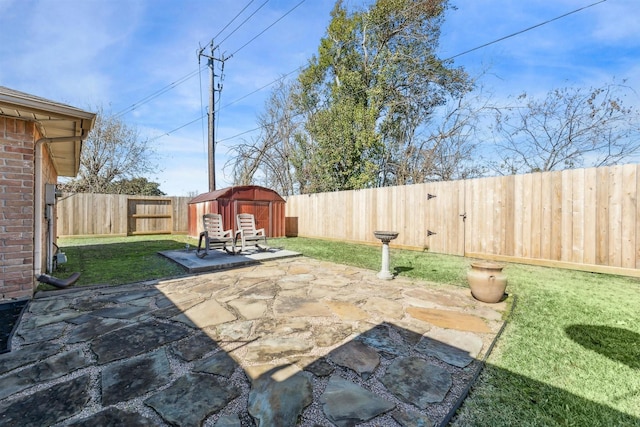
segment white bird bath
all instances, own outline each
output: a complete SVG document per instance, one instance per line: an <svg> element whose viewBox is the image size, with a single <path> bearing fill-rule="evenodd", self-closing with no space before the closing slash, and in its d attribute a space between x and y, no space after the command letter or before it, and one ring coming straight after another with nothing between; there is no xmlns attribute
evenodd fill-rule
<svg viewBox="0 0 640 427"><path fill-rule="evenodd" d="M392 231L374 231L374 236L378 239L382 241L382 264L381 271L377 275L378 278L384 280L389 280L393 279L393 276L389 269L389 242L397 237L399 233Z"/></svg>

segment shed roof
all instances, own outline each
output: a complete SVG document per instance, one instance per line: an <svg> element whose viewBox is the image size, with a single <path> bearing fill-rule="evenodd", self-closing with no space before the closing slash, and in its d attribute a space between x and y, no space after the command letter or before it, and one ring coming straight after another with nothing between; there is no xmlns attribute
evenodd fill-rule
<svg viewBox="0 0 640 427"><path fill-rule="evenodd" d="M284 202L286 201L275 191L264 187L253 185L248 186L233 186L210 192L201 194L193 198L188 204L192 204L220 199L235 200L277 201Z"/></svg>
<svg viewBox="0 0 640 427"><path fill-rule="evenodd" d="M0 85L0 116L4 116L29 121L35 122L44 138L68 138L68 141L57 142L49 145L55 169L60 176L76 176L79 170L82 141L88 134L94 125L96 114L67 105L4 87Z"/></svg>

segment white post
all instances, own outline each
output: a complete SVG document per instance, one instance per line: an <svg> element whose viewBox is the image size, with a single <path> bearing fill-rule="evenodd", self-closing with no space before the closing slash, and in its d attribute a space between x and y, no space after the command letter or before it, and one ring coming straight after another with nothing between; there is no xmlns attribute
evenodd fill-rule
<svg viewBox="0 0 640 427"><path fill-rule="evenodd" d="M381 271L377 275L378 278L384 280L389 280L393 279L393 275L391 273L389 269L389 240L383 240L382 253L382 264Z"/></svg>

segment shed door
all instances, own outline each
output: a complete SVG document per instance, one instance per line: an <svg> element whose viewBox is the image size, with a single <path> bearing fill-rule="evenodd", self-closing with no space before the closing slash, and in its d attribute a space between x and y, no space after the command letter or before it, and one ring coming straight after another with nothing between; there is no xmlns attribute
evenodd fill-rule
<svg viewBox="0 0 640 427"><path fill-rule="evenodd" d="M271 237L272 235L271 231L270 210L270 202L246 201L238 201L236 213L246 213L253 214L256 222L256 229L264 228L267 236Z"/></svg>

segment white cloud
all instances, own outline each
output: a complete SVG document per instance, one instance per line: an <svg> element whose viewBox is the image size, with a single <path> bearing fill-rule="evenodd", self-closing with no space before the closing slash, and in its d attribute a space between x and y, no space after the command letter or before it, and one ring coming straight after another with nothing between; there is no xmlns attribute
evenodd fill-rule
<svg viewBox="0 0 640 427"><path fill-rule="evenodd" d="M0 18L0 38L4 40L13 39L11 43L2 43L0 53L6 60L10 71L2 73L4 78L41 96L77 103L84 103L81 99L86 96L103 98L108 95L113 75L108 71L109 58L117 57L120 44L129 37L136 20L138 7L134 5L124 15L116 3L108 2L73 2L27 1L13 3L10 8L13 14Z"/></svg>
<svg viewBox="0 0 640 427"><path fill-rule="evenodd" d="M247 3L230 0L176 2L171 0L121 0L99 1L71 0L0 0L0 84L82 108L101 104L117 113L198 69L197 48L207 44ZM455 64L465 66L472 74L492 64L483 81L499 100L526 91L532 95L545 93L552 88L570 84L597 86L615 76L620 79L630 78L630 85L638 87L640 26L637 22L637 0L611 0L578 13L455 59ZM335 0L309 0L226 61L221 104L225 105L269 83L306 62L317 50L320 39L325 32ZM525 2L518 0L453 0L459 10L449 11L441 38L441 57L447 57L515 32L585 5L583 0L560 0L552 2ZM149 101L141 104L121 118L150 138L165 134L200 117L208 106L209 73L205 69L201 76L197 75ZM158 176L164 191L170 194L206 189L206 152L201 120L156 140L163 171ZM223 166L232 154L230 149L241 140L250 140L257 132L236 136L257 126L256 116L262 111L269 87L219 111L217 130L218 176L221 182L231 182ZM231 54L294 6L300 0L282 0L268 3L221 45L221 53ZM263 2L255 3L216 40L221 40ZM348 1L345 5L352 7L362 2Z"/></svg>
<svg viewBox="0 0 640 427"><path fill-rule="evenodd" d="M594 35L599 40L609 43L618 43L620 42L638 47L640 43L640 23L638 17L638 4L637 0L617 0L604 3L597 16L597 26Z"/></svg>

